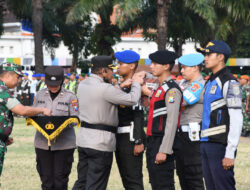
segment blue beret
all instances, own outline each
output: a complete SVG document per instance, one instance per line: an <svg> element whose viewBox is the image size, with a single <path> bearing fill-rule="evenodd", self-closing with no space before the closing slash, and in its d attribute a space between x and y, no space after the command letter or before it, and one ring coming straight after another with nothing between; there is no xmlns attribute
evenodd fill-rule
<svg viewBox="0 0 250 190"><path fill-rule="evenodd" d="M149 58L153 61L151 62L155 62L159 64L174 64L175 59L179 58L178 57L178 55L174 52L166 50L159 50L149 55Z"/></svg>
<svg viewBox="0 0 250 190"><path fill-rule="evenodd" d="M202 54L196 53L198 54L189 54L181 56L178 60L179 63L186 66L193 67L191 66L196 66L202 63L204 59L204 56Z"/></svg>
<svg viewBox="0 0 250 190"><path fill-rule="evenodd" d="M76 79L79 79L79 75L76 75Z"/></svg>
<svg viewBox="0 0 250 190"><path fill-rule="evenodd" d="M72 75L69 73L67 73L67 76L70 77Z"/></svg>
<svg viewBox="0 0 250 190"><path fill-rule="evenodd" d="M24 73L25 76L29 76L29 74L28 73Z"/></svg>
<svg viewBox="0 0 250 190"><path fill-rule="evenodd" d="M41 77L45 77L45 74L41 74Z"/></svg>
<svg viewBox="0 0 250 190"><path fill-rule="evenodd" d="M219 53L223 54L228 57L231 55L231 50L227 43L224 42L220 40L216 40L209 42L206 46L205 48L201 48L195 49L199 52L204 53Z"/></svg>
<svg viewBox="0 0 250 190"><path fill-rule="evenodd" d="M32 77L37 77L37 74L33 74Z"/></svg>
<svg viewBox="0 0 250 190"><path fill-rule="evenodd" d="M37 77L41 77L41 73L37 73L36 76Z"/></svg>
<svg viewBox="0 0 250 190"><path fill-rule="evenodd" d="M114 54L116 59L121 62L124 63L128 63L126 64L133 63L139 61L140 57L141 56L137 53L133 51L129 50L124 50L126 51L117 52Z"/></svg>

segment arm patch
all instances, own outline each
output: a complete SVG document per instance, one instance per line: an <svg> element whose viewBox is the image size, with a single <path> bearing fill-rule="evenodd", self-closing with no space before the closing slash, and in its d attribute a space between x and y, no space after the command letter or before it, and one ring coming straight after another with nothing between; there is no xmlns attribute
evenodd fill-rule
<svg viewBox="0 0 250 190"><path fill-rule="evenodd" d="M242 108L242 93L240 85L240 83L236 81L229 81L228 89L226 99L228 109L229 108Z"/></svg>
<svg viewBox="0 0 250 190"><path fill-rule="evenodd" d="M190 87L185 90L184 89L183 96L184 100L190 105L192 105L198 102L199 101L200 95L204 87L204 85L196 81L194 81L191 85Z"/></svg>

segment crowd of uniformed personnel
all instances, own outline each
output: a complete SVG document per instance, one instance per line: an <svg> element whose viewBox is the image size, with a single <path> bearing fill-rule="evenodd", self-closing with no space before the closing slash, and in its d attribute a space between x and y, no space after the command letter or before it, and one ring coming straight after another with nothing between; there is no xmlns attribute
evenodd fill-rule
<svg viewBox="0 0 250 190"><path fill-rule="evenodd" d="M44 74L32 74L32 82L28 78L28 73L22 74L18 65L7 63L1 64L0 71L1 104L0 109L2 117L0 129L0 165L1 173L6 147L14 141L9 135L13 126L12 112L18 115L29 116L33 115L44 116L78 116L81 122L81 126L76 136L72 125L64 129L56 140L49 144L44 136L37 131L34 144L36 152L37 170L40 176L43 190L66 190L68 186L68 180L72 165L74 151L77 147L79 158L77 168L78 177L72 190L106 190L112 165L114 151L123 186L127 190L144 190L142 169L143 161L143 154L145 149L150 184L153 190L174 190L174 169L176 169L180 184L182 190L218 190L235 190L234 165L240 135L248 136L250 132L249 112L250 90L249 79L247 75L237 76L230 73L224 65L231 54L230 47L223 41L214 40L208 43L206 47L197 49L199 53L184 55L179 58L175 52L164 50L160 50L150 54L152 73L136 72L140 55L130 50L115 53L116 67L111 56L97 56L92 58L91 75L71 73L64 75L63 68L55 66L47 67ZM180 66L181 76L175 77L170 73L177 59ZM204 76L202 72L204 66L212 72L209 76ZM8 89L16 87L16 99ZM119 77L112 72L116 69ZM147 126L146 134L143 128ZM145 123L145 112L147 119Z"/></svg>

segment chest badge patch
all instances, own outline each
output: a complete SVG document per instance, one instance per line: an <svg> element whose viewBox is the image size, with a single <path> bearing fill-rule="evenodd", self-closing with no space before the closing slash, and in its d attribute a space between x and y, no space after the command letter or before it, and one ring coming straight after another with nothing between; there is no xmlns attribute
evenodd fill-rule
<svg viewBox="0 0 250 190"><path fill-rule="evenodd" d="M233 91L234 95L239 95L240 93L240 89L239 85L235 84L233 86Z"/></svg>
<svg viewBox="0 0 250 190"><path fill-rule="evenodd" d="M217 89L217 86L212 86L210 90L210 94L215 94Z"/></svg>
<svg viewBox="0 0 250 190"><path fill-rule="evenodd" d="M155 97L159 97L161 95L162 91L163 90L158 90L155 95Z"/></svg>

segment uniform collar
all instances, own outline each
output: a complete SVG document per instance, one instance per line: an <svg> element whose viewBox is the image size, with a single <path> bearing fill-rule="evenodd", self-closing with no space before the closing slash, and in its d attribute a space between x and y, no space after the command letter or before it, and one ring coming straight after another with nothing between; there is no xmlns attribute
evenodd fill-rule
<svg viewBox="0 0 250 190"><path fill-rule="evenodd" d="M61 90L58 95L62 96L63 94L64 96L65 90L65 89L62 85ZM50 95L49 90L47 87L45 93L46 95Z"/></svg>
<svg viewBox="0 0 250 190"><path fill-rule="evenodd" d="M99 76L95 74L91 74L90 77L92 77L101 81L102 82L104 82L103 78L102 78Z"/></svg>
<svg viewBox="0 0 250 190"><path fill-rule="evenodd" d="M5 83L1 80L0 81L0 85L3 86L7 87Z"/></svg>
<svg viewBox="0 0 250 190"><path fill-rule="evenodd" d="M224 73L227 71L227 68L225 67L223 68L214 74L211 75L209 79L211 81L213 81L215 78Z"/></svg>
<svg viewBox="0 0 250 190"><path fill-rule="evenodd" d="M169 76L165 79L161 85L161 86L172 79L172 76L171 75Z"/></svg>
<svg viewBox="0 0 250 190"><path fill-rule="evenodd" d="M169 76L164 80L167 81L168 81L172 79L172 76L171 75Z"/></svg>

